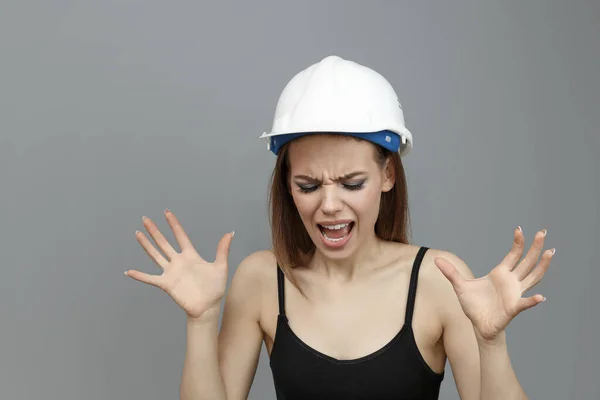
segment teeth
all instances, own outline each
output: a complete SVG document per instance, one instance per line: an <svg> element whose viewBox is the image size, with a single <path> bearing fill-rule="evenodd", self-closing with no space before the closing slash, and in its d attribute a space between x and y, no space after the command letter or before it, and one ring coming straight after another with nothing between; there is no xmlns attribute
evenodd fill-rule
<svg viewBox="0 0 600 400"><path fill-rule="evenodd" d="M325 230L321 228L321 233L326 240L333 243L342 241L348 237L349 233L339 238L331 238L327 236ZM321 225L322 228L334 230L338 230L346 228L351 224L349 223L344 223L346 224L328 225Z"/></svg>
<svg viewBox="0 0 600 400"><path fill-rule="evenodd" d="M337 238L331 238L327 237L327 235L323 233L323 235L327 241L336 242L338 242L346 238L348 235L343 236L345 237Z"/></svg>
<svg viewBox="0 0 600 400"><path fill-rule="evenodd" d="M348 226L349 224L345 223L347 224L330 225L330 226L325 225L321 225L325 228L333 230L337 230L342 229Z"/></svg>

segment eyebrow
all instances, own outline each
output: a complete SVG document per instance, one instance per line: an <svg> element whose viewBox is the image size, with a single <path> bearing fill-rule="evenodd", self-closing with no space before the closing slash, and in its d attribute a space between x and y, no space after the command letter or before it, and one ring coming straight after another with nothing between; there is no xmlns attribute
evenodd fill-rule
<svg viewBox="0 0 600 400"><path fill-rule="evenodd" d="M365 175L368 173L364 171L356 171L347 174L337 179L334 179L334 181L337 181L351 179L357 176L361 175ZM320 181L316 179L306 175L294 175L294 179L303 179L312 182L318 182Z"/></svg>

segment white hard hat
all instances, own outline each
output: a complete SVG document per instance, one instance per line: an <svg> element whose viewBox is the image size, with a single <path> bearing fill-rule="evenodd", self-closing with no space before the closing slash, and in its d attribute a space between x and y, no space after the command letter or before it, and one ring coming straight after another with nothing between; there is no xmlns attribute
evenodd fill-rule
<svg viewBox="0 0 600 400"><path fill-rule="evenodd" d="M401 157L407 155L413 146L412 134L405 126L403 111L398 97L390 83L381 75L370 68L337 56L328 56L295 75L285 87L278 101L271 131L259 137L267 140L267 148L276 155L283 144L299 136L314 133L337 133L360 137L383 146L393 151L398 151Z"/></svg>

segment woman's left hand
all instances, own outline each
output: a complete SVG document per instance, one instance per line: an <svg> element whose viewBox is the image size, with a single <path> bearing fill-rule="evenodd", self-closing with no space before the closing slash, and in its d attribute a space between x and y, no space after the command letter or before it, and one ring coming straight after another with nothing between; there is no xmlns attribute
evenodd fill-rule
<svg viewBox="0 0 600 400"><path fill-rule="evenodd" d="M523 294L539 283L549 266L556 249L551 249L544 252L539 264L535 267L543 248L546 230L538 232L531 247L523 260L521 260L524 249L524 237L521 228L515 230L513 246L502 262L493 269L486 276L475 279L465 279L449 261L443 258L437 257L434 261L440 270L452 285L464 312L471 321L480 338L487 341L493 341L519 313L544 301L545 297L540 294L536 294L530 297L522 298Z"/></svg>

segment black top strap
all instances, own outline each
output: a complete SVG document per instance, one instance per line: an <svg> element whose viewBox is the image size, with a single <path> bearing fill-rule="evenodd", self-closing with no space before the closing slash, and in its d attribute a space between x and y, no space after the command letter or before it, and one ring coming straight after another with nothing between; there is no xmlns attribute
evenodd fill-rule
<svg viewBox="0 0 600 400"><path fill-rule="evenodd" d="M405 325L411 325L414 309L416 295L418 276L420 266L428 247L422 246L419 250L417 255L414 261L412 269L407 300L406 310L405 315Z"/></svg>
<svg viewBox="0 0 600 400"><path fill-rule="evenodd" d="M277 266L277 274L278 290L279 312L280 315L285 316L285 295L284 291L285 283L285 278L284 274L279 265L278 263Z"/></svg>

